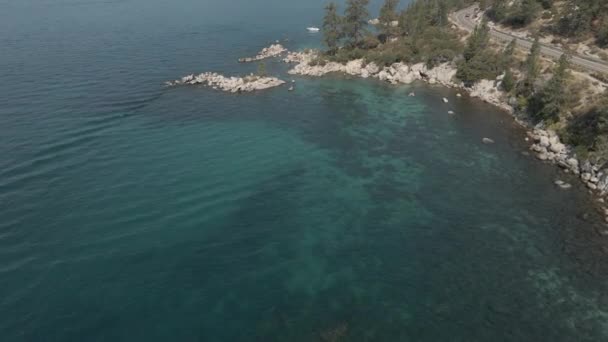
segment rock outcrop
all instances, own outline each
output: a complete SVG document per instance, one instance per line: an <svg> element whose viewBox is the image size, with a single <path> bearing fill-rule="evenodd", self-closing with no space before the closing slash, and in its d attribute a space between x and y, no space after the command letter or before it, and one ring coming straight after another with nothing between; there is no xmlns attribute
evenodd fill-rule
<svg viewBox="0 0 608 342"><path fill-rule="evenodd" d="M216 73L208 72L197 75L189 75L175 81L167 82L167 85L171 86L182 85L205 85L213 88L232 93L249 92L267 89L279 86L285 83L284 81L273 77L263 77L252 75L241 77L227 77Z"/></svg>
<svg viewBox="0 0 608 342"><path fill-rule="evenodd" d="M509 112L513 112L513 108L505 101L503 92L499 90L500 85L500 81L485 80L481 80L468 89L469 93L471 97L479 98L485 102L489 103Z"/></svg>
<svg viewBox="0 0 608 342"><path fill-rule="evenodd" d="M280 44L274 44L263 49L254 57L240 58L238 61L242 63L252 62L261 60L273 57L277 57L286 52L288 50Z"/></svg>
<svg viewBox="0 0 608 342"><path fill-rule="evenodd" d="M366 78L373 77L391 83L396 84L401 83L408 84L418 80L423 80L431 84L439 84L450 87L458 86L452 80L456 72L455 67L449 63L442 64L432 69L427 68L425 64L421 63L415 64L411 66L403 63L396 63L388 67L380 67L373 63L367 63L362 59L358 59L350 61L345 64L329 61L318 61L317 54L313 51L308 52L294 53L289 53L284 61L290 63L299 63L288 72L291 74L310 76L322 76L331 73L341 73Z"/></svg>

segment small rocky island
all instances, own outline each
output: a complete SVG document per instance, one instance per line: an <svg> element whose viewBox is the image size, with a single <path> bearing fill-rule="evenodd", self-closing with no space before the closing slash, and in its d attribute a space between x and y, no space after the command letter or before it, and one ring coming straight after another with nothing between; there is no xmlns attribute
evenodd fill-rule
<svg viewBox="0 0 608 342"><path fill-rule="evenodd" d="M245 63L263 60L268 58L277 57L286 52L288 52L286 48L280 44L273 44L261 50L255 57L251 57L241 58L238 61L241 63Z"/></svg>
<svg viewBox="0 0 608 342"><path fill-rule="evenodd" d="M222 91L234 93L249 92L267 89L279 86L285 83L285 81L272 77L259 76L251 74L244 77L227 77L217 73L209 72L208 72L197 75L189 75L174 81L167 82L167 86L190 85L205 85Z"/></svg>
<svg viewBox="0 0 608 342"><path fill-rule="evenodd" d="M191 74L183 77L177 80L166 82L166 86L193 85L204 85L214 89L232 93L237 93L250 92L268 89L280 86L287 82L275 77L266 76L265 67L262 67L263 71L259 71L257 75L252 74L242 77L229 77L213 72L205 72L197 75ZM262 49L255 57L238 59L242 63L258 61L268 58L277 57L286 52L288 50L280 44L276 43Z"/></svg>

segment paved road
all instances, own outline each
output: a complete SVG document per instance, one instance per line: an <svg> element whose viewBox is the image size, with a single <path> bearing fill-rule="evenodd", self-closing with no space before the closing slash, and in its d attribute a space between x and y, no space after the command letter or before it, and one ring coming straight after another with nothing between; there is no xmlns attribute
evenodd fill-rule
<svg viewBox="0 0 608 342"><path fill-rule="evenodd" d="M571 62L591 72L597 72L608 73L608 63L594 58L575 54L577 55L572 55ZM450 16L453 21L460 26L470 31L472 31L476 25L474 19L476 6L472 6L454 13ZM518 45L526 49L530 49L533 43L533 40L523 38L512 35L512 34L491 28L490 34L494 38L503 41L509 42L515 39ZM554 46L541 43L541 53L546 56L557 59L565 52L561 48Z"/></svg>

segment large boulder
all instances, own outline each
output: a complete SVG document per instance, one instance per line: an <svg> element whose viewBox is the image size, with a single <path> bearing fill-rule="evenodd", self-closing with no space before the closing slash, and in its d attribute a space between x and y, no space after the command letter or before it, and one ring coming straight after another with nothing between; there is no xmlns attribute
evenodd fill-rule
<svg viewBox="0 0 608 342"><path fill-rule="evenodd" d="M566 146L563 144L558 142L556 143L552 143L550 148L551 150L552 151L556 153L565 153L566 151Z"/></svg>
<svg viewBox="0 0 608 342"><path fill-rule="evenodd" d="M344 69L344 72L348 74L356 76L357 75L361 75L363 67L362 68L363 63L363 59L358 59L356 60L348 61Z"/></svg>
<svg viewBox="0 0 608 342"><path fill-rule="evenodd" d="M548 137L546 136L540 136L540 138L539 142L540 146L547 148L551 145Z"/></svg>

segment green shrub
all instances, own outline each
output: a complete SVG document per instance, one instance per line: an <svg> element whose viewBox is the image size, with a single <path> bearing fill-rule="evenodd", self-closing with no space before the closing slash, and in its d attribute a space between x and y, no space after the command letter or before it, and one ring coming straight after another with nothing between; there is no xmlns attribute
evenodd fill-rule
<svg viewBox="0 0 608 342"><path fill-rule="evenodd" d="M365 36L359 45L361 49L368 50L373 49L379 46L380 44L380 40L375 36L370 34Z"/></svg>
<svg viewBox="0 0 608 342"><path fill-rule="evenodd" d="M569 144L583 147L590 151L601 151L608 152L608 99L604 98L601 102L585 112L571 119L566 130Z"/></svg>

